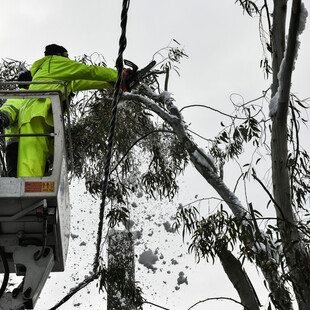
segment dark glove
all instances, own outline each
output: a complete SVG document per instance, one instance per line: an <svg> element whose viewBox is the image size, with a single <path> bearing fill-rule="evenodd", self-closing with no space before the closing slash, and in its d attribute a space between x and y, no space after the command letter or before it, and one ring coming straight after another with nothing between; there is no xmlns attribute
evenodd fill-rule
<svg viewBox="0 0 310 310"><path fill-rule="evenodd" d="M9 118L7 114L3 111L0 111L0 129L5 128L9 126Z"/></svg>
<svg viewBox="0 0 310 310"><path fill-rule="evenodd" d="M128 68L126 68L123 72L122 78L122 82L121 89L125 92L129 92L139 84L139 82L134 73L132 69Z"/></svg>

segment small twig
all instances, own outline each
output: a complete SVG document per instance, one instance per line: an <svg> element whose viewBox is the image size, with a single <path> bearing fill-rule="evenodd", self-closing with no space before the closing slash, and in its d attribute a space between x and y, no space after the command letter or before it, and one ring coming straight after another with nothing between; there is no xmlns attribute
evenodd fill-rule
<svg viewBox="0 0 310 310"><path fill-rule="evenodd" d="M156 304L155 304L151 302L145 301L142 303L147 304L149 304L158 308L166 310L171 310L168 308L166 308Z"/></svg>
<svg viewBox="0 0 310 310"><path fill-rule="evenodd" d="M170 71L169 73L169 69L167 66L166 70L166 74L164 88L165 91L168 91L168 87L169 75Z"/></svg>
<svg viewBox="0 0 310 310"><path fill-rule="evenodd" d="M214 300L218 300L222 299L223 300L227 300L232 301L244 307L244 309L250 310L252 309L250 309L245 305L232 298L226 297L215 297L211 298L208 298L204 300L200 301L196 303L192 306L189 308L187 309L189 310L193 308L199 304L205 302Z"/></svg>
<svg viewBox="0 0 310 310"><path fill-rule="evenodd" d="M247 120L249 118L244 118L230 115L221 111L216 109L209 106L198 104L192 104L194 105L189 105L184 107L180 109L180 113L181 112L185 109L193 107L203 107L211 110L216 112L220 114L228 117L231 118L243 120Z"/></svg>
<svg viewBox="0 0 310 310"><path fill-rule="evenodd" d="M184 205L182 205L182 207L186 207L196 203L199 202L207 200L220 200L218 201L223 202L224 200L220 198L216 197L210 197L206 198L201 198L193 201Z"/></svg>
<svg viewBox="0 0 310 310"><path fill-rule="evenodd" d="M293 124L295 128L296 134L296 150L295 155L294 162L292 166L291 173L291 188L292 198L293 196L293 189L294 171L295 171L298 160L299 154L300 154L299 145L299 134L298 125L295 114L293 105L291 101L290 100L290 105L292 116Z"/></svg>
<svg viewBox="0 0 310 310"><path fill-rule="evenodd" d="M187 131L191 133L204 140L210 142L212 142L214 140L206 138L193 131L188 128L187 127Z"/></svg>
<svg viewBox="0 0 310 310"><path fill-rule="evenodd" d="M63 299L54 306L48 310L55 310L59 308L60 306L66 302L74 295L89 284L99 277L98 274L95 274L87 278L72 289L70 291Z"/></svg>
<svg viewBox="0 0 310 310"><path fill-rule="evenodd" d="M254 212L254 210L252 204L253 203L249 203L249 207L251 216L253 220L254 225L257 233L261 233L260 232L256 219Z"/></svg>
<svg viewBox="0 0 310 310"><path fill-rule="evenodd" d="M285 220L285 217L283 212L281 208L273 197L272 195L263 183L256 175L254 172L252 175L255 180L259 182L259 183L263 188L268 195L269 197L280 212L284 220Z"/></svg>
<svg viewBox="0 0 310 310"><path fill-rule="evenodd" d="M268 24L269 30L269 34L271 38L272 28L270 17L268 5L267 0L264 0L264 4L263 8L265 8L267 17Z"/></svg>
<svg viewBox="0 0 310 310"><path fill-rule="evenodd" d="M238 178L236 182L235 186L233 190L234 194L236 192L240 179L244 176L243 172Z"/></svg>

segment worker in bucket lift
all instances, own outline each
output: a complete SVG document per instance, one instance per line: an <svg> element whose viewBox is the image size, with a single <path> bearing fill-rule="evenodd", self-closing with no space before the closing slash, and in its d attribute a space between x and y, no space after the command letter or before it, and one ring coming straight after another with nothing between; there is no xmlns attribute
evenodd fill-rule
<svg viewBox="0 0 310 310"><path fill-rule="evenodd" d="M36 61L32 66L30 70L34 81L59 81L63 82L67 85L68 95L72 92L83 90L96 89L112 88L117 78L118 74L116 70L109 68L91 65L86 65L69 59L67 50L63 47L55 44L52 44L45 47L45 57ZM31 137L20 137L17 171L17 177L42 177L44 174L46 162L49 155L53 154L53 139L45 136L35 136ZM21 107L19 117L20 134L43 133L49 133L53 132L53 118L51 108L51 102L49 98L42 98L38 99L25 99ZM63 86L58 84L31 84L30 90L63 89ZM65 100L65 96L61 99Z"/></svg>
<svg viewBox="0 0 310 310"><path fill-rule="evenodd" d="M18 117L21 104L24 99L8 99L2 106L0 109L0 118L2 125L5 129L5 134L19 134ZM17 177L17 165L18 151L18 147L19 137L5 137L6 153L6 157L7 175L10 177ZM21 82L31 81L32 79L30 71L22 71L18 76L17 80ZM18 86L20 90L26 90L29 88L29 84L19 84Z"/></svg>

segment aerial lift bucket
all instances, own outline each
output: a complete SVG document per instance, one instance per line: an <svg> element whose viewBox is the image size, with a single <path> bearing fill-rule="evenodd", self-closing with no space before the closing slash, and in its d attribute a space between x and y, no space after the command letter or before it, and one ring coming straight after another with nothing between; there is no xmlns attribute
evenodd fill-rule
<svg viewBox="0 0 310 310"><path fill-rule="evenodd" d="M4 251L9 268L9 272L25 276L21 286L13 291L13 294L5 296L0 300L0 309L12 310L27 309L33 309L41 291L50 272L64 271L67 256L70 233L70 209L64 127L62 102L63 94L60 90L43 90L9 91L0 90L0 99L19 98L25 99L32 98L51 98L54 126L54 133L50 134L54 141L54 152L53 165L49 175L41 177L24 177L18 178L0 177L0 246ZM0 273L6 271L0 263ZM19 309L19 304L23 304Z"/></svg>

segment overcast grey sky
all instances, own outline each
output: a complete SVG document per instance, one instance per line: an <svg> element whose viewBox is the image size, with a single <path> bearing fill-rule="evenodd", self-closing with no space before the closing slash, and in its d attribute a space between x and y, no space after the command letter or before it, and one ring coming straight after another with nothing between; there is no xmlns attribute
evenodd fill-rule
<svg viewBox="0 0 310 310"><path fill-rule="evenodd" d="M240 93L246 101L260 96L270 85L270 81L266 81L259 66L262 55L257 18L251 18L243 13L241 7L232 0L213 1L209 0L132 0L130 5L127 30L128 44L124 56L141 66L148 63L156 51L168 45L172 39L176 39L185 50L189 57L180 64L181 76L172 75L169 89L173 94L179 107L191 104L205 104L229 113L233 110L228 97L233 93ZM40 0L1 0L0 37L0 57L24 60L29 64L42 57L46 45L52 43L63 45L68 49L70 57L97 52L103 54L109 67L113 67L117 56L120 27L121 0L56 0L52 1ZM204 267L187 269L186 274L189 278L189 285L177 291L162 284L169 277L166 269L153 275L141 275L148 287L147 295L154 302L175 310L185 310L196 301L215 296L235 296L230 284L224 286L225 276L222 272L203 263ZM91 261L93 256L82 248L77 247L72 252L71 257L82 256L84 262L69 262L69 271L64 275L53 276L43 293L39 310L46 310L42 305L47 301L50 307L62 297L63 292L70 287L74 277L69 273L85 267L85 260ZM302 99L309 97L310 39L309 26L301 36L301 48L293 78L293 89ZM212 137L217 133L219 120L211 111L185 110L184 114L186 122L192 124L191 129L206 137ZM83 297L78 296L60 309L75 310L79 301L83 302L82 309L102 310L97 301L97 289L92 285L92 293L85 292ZM87 229L83 231L83 225L94 226L90 217L88 223L76 224L76 214L73 218L73 231L77 234L87 234ZM218 302L207 305L213 310L241 308L229 303ZM197 192L203 192L205 185L193 171L191 175L197 179ZM171 249L177 242L167 236L166 246ZM189 258L182 258L182 266L177 271L185 270ZM81 195L78 202L72 197L73 209L85 197ZM71 244L77 246L82 239L78 239ZM163 210L157 217L168 215ZM194 309L207 309L206 305ZM179 253L180 244L174 250ZM79 215L83 216L83 210L79 210ZM309 4L306 0L306 6L309 12ZM96 209L95 201L91 207ZM184 192L182 198L187 197Z"/></svg>

